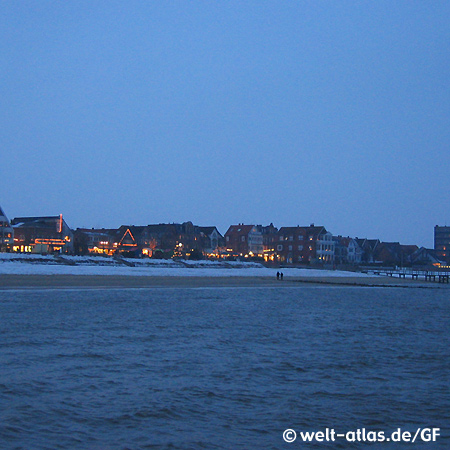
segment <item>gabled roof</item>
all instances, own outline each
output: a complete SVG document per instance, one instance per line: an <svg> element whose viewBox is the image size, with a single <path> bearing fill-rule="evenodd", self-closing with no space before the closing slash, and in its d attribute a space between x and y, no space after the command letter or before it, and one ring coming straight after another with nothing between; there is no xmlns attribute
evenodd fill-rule
<svg viewBox="0 0 450 450"><path fill-rule="evenodd" d="M1 220L5 222L5 221L8 222L9 222L7 218L5 213L4 212L0 206L0 216Z"/></svg>
<svg viewBox="0 0 450 450"><path fill-rule="evenodd" d="M283 234L290 233L300 232L304 233L306 228L304 227L297 226L295 227L280 227L280 229L278 231L279 234Z"/></svg>
<svg viewBox="0 0 450 450"><path fill-rule="evenodd" d="M264 235L273 235L277 233L278 232L278 228L273 225L273 223L270 223L270 224L266 226L260 225L256 225L257 230L261 232Z"/></svg>
<svg viewBox="0 0 450 450"><path fill-rule="evenodd" d="M380 240L378 239L357 238L355 238L355 239L355 240L361 248L362 248L367 251L367 249L368 249L373 252L380 243Z"/></svg>
<svg viewBox="0 0 450 450"><path fill-rule="evenodd" d="M139 226L131 225L129 226L125 225L121 225L118 230L119 234L122 233L126 233L127 230L130 230L134 235L138 235L145 231L146 231L147 227L145 226Z"/></svg>
<svg viewBox="0 0 450 450"><path fill-rule="evenodd" d="M322 233L327 233L327 231L324 226L319 226L309 225L311 226L306 226L286 227L282 227L278 230L278 234L281 235L285 235L290 233L294 234L295 233L309 234L316 235L316 236Z"/></svg>
<svg viewBox="0 0 450 450"><path fill-rule="evenodd" d="M103 228L99 229L91 228L78 228L74 231L77 233L83 233L87 235L104 235L113 236L117 234L117 229L107 229Z"/></svg>
<svg viewBox="0 0 450 450"><path fill-rule="evenodd" d="M344 247L349 247L349 246L353 241L356 245L360 246L359 245L356 240L350 237L346 237L339 236L332 238L338 242L338 244Z"/></svg>
<svg viewBox="0 0 450 450"><path fill-rule="evenodd" d="M238 236L247 235L252 231L255 226L256 225L249 225L240 224L236 225L231 225L225 234L226 235L231 236L233 235Z"/></svg>
<svg viewBox="0 0 450 450"><path fill-rule="evenodd" d="M57 216L44 216L24 217L18 217L13 219L11 223L37 223L42 222L40 223L50 222L56 220L60 220L60 216L59 215Z"/></svg>
<svg viewBox="0 0 450 450"><path fill-rule="evenodd" d="M380 242L379 246L377 247L376 251L377 259L381 255L385 257L390 254L393 258L402 258L405 256L410 256L419 248L415 245L403 245L398 242Z"/></svg>
<svg viewBox="0 0 450 450"><path fill-rule="evenodd" d="M440 259L438 251L433 249L428 249L424 247L420 247L411 255L411 259L413 263L422 262L439 263L443 263Z"/></svg>
<svg viewBox="0 0 450 450"><path fill-rule="evenodd" d="M30 227L42 228L51 227L59 223L61 230L63 229L63 224L69 229L68 225L63 218L61 214L57 216L44 216L24 217L20 217L14 218L10 223L16 227L14 228L32 226Z"/></svg>
<svg viewBox="0 0 450 450"><path fill-rule="evenodd" d="M10 223L4 212L0 206L0 221L3 225L4 223L3 229L6 233L7 230L8 232L13 230Z"/></svg>
<svg viewBox="0 0 450 450"><path fill-rule="evenodd" d="M413 244L414 245L405 245L403 244L400 246L402 251L407 254L412 254L417 251L419 247L418 246Z"/></svg>
<svg viewBox="0 0 450 450"><path fill-rule="evenodd" d="M154 236L164 236L169 234L173 235L177 235L182 234L182 228L181 224L174 224L176 223L168 224L161 223L159 224L150 224L146 226L147 232L148 230L149 235Z"/></svg>
<svg viewBox="0 0 450 450"><path fill-rule="evenodd" d="M136 246L137 244L135 239L130 229L131 228L127 228L125 232L119 242L119 245L132 246Z"/></svg>
<svg viewBox="0 0 450 450"><path fill-rule="evenodd" d="M201 227L203 226L198 226L196 227L199 233L202 233L208 236L209 236L215 231L217 232L219 236L222 236L220 232L218 231L217 227L213 226L209 226Z"/></svg>

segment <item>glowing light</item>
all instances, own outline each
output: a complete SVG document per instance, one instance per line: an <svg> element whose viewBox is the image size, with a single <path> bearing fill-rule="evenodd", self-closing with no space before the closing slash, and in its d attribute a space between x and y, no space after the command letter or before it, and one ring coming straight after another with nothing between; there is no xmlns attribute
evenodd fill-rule
<svg viewBox="0 0 450 450"><path fill-rule="evenodd" d="M58 245L63 246L65 245L65 241L60 239L50 239L38 238L34 240L36 244L51 245Z"/></svg>
<svg viewBox="0 0 450 450"><path fill-rule="evenodd" d="M119 245L128 246L136 246L136 242L133 235L132 234L130 230L131 229L127 229L119 243ZM127 234L129 234L131 238L134 243L132 244L125 244L127 243L122 244L122 242Z"/></svg>

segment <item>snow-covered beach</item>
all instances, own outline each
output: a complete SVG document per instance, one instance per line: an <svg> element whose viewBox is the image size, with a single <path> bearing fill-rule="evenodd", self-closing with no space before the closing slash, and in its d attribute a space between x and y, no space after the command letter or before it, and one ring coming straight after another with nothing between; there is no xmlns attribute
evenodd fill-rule
<svg viewBox="0 0 450 450"><path fill-rule="evenodd" d="M61 258L48 255L1 254L0 259L0 274L17 275L58 275L125 276L192 277L274 277L277 270L281 270L285 277L304 277L308 278L341 277L355 277L368 278L367 274L340 271L311 269L287 268L280 269L268 268L259 263L251 262L227 261L192 261L141 259L125 259L117 260L112 258L72 256L65 256Z"/></svg>
<svg viewBox="0 0 450 450"><path fill-rule="evenodd" d="M0 287L4 289L13 288L123 288L172 287L275 286L298 286L306 284L322 284L364 286L420 286L417 282L346 271L299 268L268 268L257 262L161 260L149 259L118 259L102 257L60 256L26 254L0 254ZM284 276L282 281L276 278L276 271L282 271Z"/></svg>

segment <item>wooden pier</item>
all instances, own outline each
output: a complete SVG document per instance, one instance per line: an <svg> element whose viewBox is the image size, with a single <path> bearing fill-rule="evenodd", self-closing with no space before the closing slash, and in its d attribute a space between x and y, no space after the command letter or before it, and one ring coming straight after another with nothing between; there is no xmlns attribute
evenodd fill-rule
<svg viewBox="0 0 450 450"><path fill-rule="evenodd" d="M425 281L443 283L450 283L450 272L425 270L405 269L406 268L400 269L374 268L363 268L361 273L375 274L375 275L395 277L406 279L406 278L410 278L413 280L417 280L422 279Z"/></svg>

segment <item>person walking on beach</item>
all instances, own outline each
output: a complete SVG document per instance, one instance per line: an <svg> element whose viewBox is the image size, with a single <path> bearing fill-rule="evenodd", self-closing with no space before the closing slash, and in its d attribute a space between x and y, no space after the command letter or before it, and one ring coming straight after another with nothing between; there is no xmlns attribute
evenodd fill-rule
<svg viewBox="0 0 450 450"><path fill-rule="evenodd" d="M281 279L280 278L280 273L278 270L276 274L277 280Z"/></svg>
<svg viewBox="0 0 450 450"><path fill-rule="evenodd" d="M283 272L281 272L280 275L280 279L283 280Z"/></svg>

